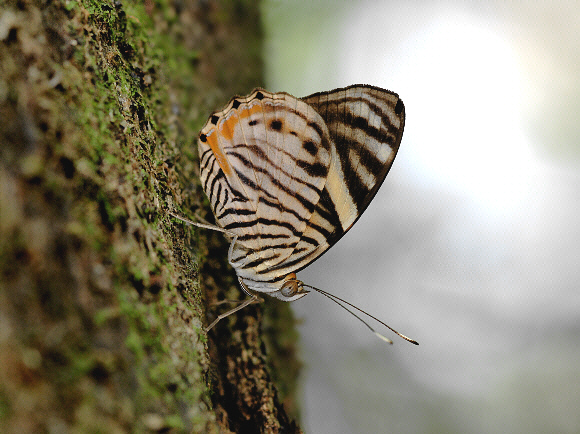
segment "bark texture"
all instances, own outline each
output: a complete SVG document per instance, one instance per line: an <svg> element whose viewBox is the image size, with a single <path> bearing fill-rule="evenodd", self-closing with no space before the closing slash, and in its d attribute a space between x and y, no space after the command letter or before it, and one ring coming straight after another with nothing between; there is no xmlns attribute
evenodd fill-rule
<svg viewBox="0 0 580 434"><path fill-rule="evenodd" d="M166 209L210 219L198 181L195 143L197 132L211 111L223 105L234 93L245 94L262 83L260 16L254 1L26 1L0 1L0 432L299 432L292 397L297 368L293 351L293 325L286 306L270 304L264 319L258 305L222 322L207 336L202 327L216 311L215 300L241 297L226 257L227 247L221 235L186 227L166 215Z"/></svg>

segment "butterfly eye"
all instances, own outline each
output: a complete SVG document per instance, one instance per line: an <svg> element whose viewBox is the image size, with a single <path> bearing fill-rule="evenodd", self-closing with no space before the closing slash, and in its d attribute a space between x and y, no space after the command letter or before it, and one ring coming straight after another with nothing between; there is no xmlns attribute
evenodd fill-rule
<svg viewBox="0 0 580 434"><path fill-rule="evenodd" d="M299 281L295 280L289 280L284 283L280 291L281 294L286 297L291 297L295 295L299 292Z"/></svg>

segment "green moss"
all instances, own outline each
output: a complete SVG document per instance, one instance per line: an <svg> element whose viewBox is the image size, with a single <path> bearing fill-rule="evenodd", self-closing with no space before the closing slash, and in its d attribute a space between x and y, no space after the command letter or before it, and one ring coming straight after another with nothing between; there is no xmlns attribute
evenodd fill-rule
<svg viewBox="0 0 580 434"><path fill-rule="evenodd" d="M208 369L207 336L201 329L202 304L195 255L208 257L209 248L198 240L199 231L187 230L166 216L165 209L182 208L190 215L201 209L201 190L194 185L197 171L195 144L197 132L209 113L207 106L227 101L232 93L245 93L261 83L254 78L261 67L259 35L232 37L249 31L236 14L250 14L250 21L258 21L252 1L217 2L214 8L182 12L170 1L60 1L37 4L19 2L16 30L9 44L0 40L0 128L11 137L0 150L0 209L9 203L12 214L2 214L0 241L0 281L8 287L9 298L0 290L0 312L16 324L17 344L0 354L21 354L21 346L33 348L42 362L33 370L26 366L27 380L50 394L34 393L35 411L12 407L14 388L27 388L29 383L7 389L0 383L0 420L27 421L35 432L51 431L48 420L57 420L72 431L95 432L165 430L217 432L206 378ZM205 35L214 26L222 26L222 32L196 39L189 32ZM9 367L20 373L21 364L17 356ZM207 259L225 264L225 254ZM209 13L199 22L196 13ZM36 229L43 237L30 236ZM38 79L28 80L32 70Z"/></svg>
<svg viewBox="0 0 580 434"><path fill-rule="evenodd" d="M197 328L199 307L188 303L176 290L171 248L180 242L167 226L168 220L162 217L166 199L175 188L176 174L165 161L172 153L168 141L175 142L179 130L192 137L197 133L178 126L168 95L168 89L181 94L174 86L176 74L166 66L181 65L178 81L195 74L191 63L184 65L169 59L174 53L162 48L176 46L170 33L155 29L159 5L147 11L141 2L67 1L42 11L28 5L30 16L47 16L46 21L33 21L39 26L44 22L61 32L60 23L67 22L62 45L71 50L64 60L53 59L44 80L58 77L58 90L42 84L32 91L33 103L43 98L42 144L48 150L19 157L16 151L11 154L24 178L33 179L41 197L52 198L44 205L56 240L60 238L64 247L52 250L73 261L77 271L61 288L74 289L82 293L62 292L57 312L62 312L60 330L67 337L53 348L40 350L50 377L61 386L59 407L68 423L95 432L104 420L87 416L99 404L94 398L104 383L123 402L128 398L136 403L124 422L139 427L140 415L153 412L161 417L163 427L203 427L206 431L214 418L211 410L200 403L207 392L200 360L207 356ZM31 249L25 238L0 251L3 277L10 271L3 266ZM27 76L19 70L20 54L15 49L13 57L2 57L14 60L14 69L6 78ZM187 292L193 294L191 303L199 303L199 287L189 283ZM40 45L37 53L59 53L50 47ZM2 415L8 415L8 399L0 401ZM12 85L13 105L23 96ZM121 410L112 407L103 412L112 417ZM40 328L34 332L43 343L45 331ZM68 306L81 306L78 314L70 311ZM165 15L171 7L163 3L161 9ZM51 286L44 285L39 291L52 292ZM32 34L45 30L29 26ZM35 65L43 73L47 63ZM18 37L28 38L23 29ZM116 334L122 338L115 347ZM99 347L107 341L107 349Z"/></svg>
<svg viewBox="0 0 580 434"><path fill-rule="evenodd" d="M11 401L9 396L1 387L0 390L0 421L7 420L10 418L13 412L12 411Z"/></svg>

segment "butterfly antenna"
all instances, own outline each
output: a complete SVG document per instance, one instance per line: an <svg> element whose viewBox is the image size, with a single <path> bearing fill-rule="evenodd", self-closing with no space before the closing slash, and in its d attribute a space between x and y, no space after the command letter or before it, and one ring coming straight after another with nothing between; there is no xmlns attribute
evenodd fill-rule
<svg viewBox="0 0 580 434"><path fill-rule="evenodd" d="M337 296L315 287L308 285L303 285L303 286L314 290L325 296L337 304L359 320L379 338L389 344L393 343L390 339L382 335L376 331L365 321L359 316L342 304L343 303L353 308L376 321L384 326L396 334L403 339L415 345L419 345L418 342L400 333L385 323L374 316L361 309L349 302Z"/></svg>

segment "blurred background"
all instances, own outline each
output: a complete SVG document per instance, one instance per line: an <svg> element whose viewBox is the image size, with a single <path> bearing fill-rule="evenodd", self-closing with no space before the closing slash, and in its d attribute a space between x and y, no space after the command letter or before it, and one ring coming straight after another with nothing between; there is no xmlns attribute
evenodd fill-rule
<svg viewBox="0 0 580 434"><path fill-rule="evenodd" d="M302 415L306 433L580 433L580 228L578 212L580 208L580 5L576 2L523 2L294 1L266 0L263 4L268 89L287 92L299 97L356 83L368 83L397 92L406 104L407 121L401 148L390 173L372 204L351 231L332 249L298 276L303 281L343 297L420 342L418 348L382 329L396 343L386 347L357 320L323 297L314 293L292 304L301 322L303 370Z"/></svg>

